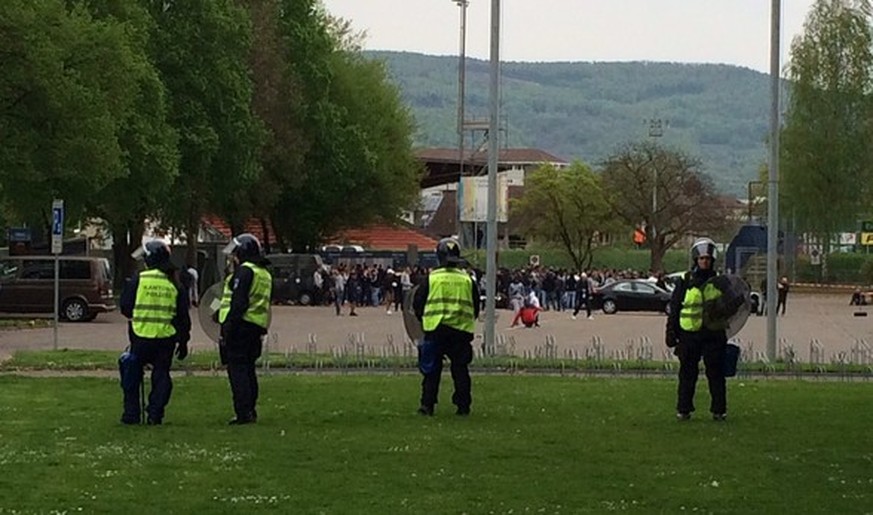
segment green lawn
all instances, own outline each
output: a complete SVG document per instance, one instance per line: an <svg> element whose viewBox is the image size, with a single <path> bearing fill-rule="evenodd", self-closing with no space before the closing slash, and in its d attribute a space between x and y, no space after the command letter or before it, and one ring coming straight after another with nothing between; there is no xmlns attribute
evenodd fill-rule
<svg viewBox="0 0 873 515"><path fill-rule="evenodd" d="M164 427L120 426L120 393L117 381L107 378L30 378L0 375L0 513L447 513L600 513L604 512L873 513L872 383L733 380L729 385L730 421L718 424L707 417L708 396L702 381L696 418L682 424L673 418L675 380L493 376L475 377L473 416L456 418L449 402L451 380L444 376L443 400L434 419L417 416L418 377L414 375L274 375L263 377L258 425L237 427L224 425L231 414L228 385L223 377L178 377Z"/></svg>

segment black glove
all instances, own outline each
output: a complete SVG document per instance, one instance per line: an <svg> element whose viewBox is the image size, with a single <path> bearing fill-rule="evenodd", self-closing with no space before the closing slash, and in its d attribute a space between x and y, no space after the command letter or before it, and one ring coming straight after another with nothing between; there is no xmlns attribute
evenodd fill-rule
<svg viewBox="0 0 873 515"><path fill-rule="evenodd" d="M679 343L679 340L675 333L671 330L667 330L666 335L665 342L667 347L672 348L677 347Z"/></svg>
<svg viewBox="0 0 873 515"><path fill-rule="evenodd" d="M175 354L180 361L185 359L188 355L188 351L187 342L183 343L179 342L176 349Z"/></svg>

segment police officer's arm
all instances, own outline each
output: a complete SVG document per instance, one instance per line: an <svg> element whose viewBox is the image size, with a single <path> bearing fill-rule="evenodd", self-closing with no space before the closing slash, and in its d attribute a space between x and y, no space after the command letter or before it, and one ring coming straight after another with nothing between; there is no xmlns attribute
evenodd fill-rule
<svg viewBox="0 0 873 515"><path fill-rule="evenodd" d="M232 296L229 311L225 323L231 326L237 326L242 320L249 307L250 300L249 295L254 279L254 273L249 267L243 266L239 266L235 272L231 280Z"/></svg>
<svg viewBox="0 0 873 515"><path fill-rule="evenodd" d="M670 312L667 318L666 335L666 345L673 348L678 342L680 313L687 286L686 285L686 278L683 277L678 280L672 294L670 302Z"/></svg>
<svg viewBox="0 0 873 515"><path fill-rule="evenodd" d="M139 276L137 272L125 282L119 302L119 308L122 315L129 319L132 319L138 285Z"/></svg>
<svg viewBox="0 0 873 515"><path fill-rule="evenodd" d="M416 317L419 321L423 319L424 310L429 291L429 280L425 277L418 286L413 301L413 309Z"/></svg>
<svg viewBox="0 0 873 515"><path fill-rule="evenodd" d="M186 287L177 284L176 287L178 292L176 305L175 316L171 322L176 330L177 339L177 343L185 344L190 340L191 322L189 313L190 299Z"/></svg>

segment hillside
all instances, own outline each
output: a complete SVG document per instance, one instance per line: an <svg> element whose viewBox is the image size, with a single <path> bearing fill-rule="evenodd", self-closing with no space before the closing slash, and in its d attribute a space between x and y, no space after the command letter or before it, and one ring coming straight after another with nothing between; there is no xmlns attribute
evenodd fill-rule
<svg viewBox="0 0 873 515"><path fill-rule="evenodd" d="M660 119L668 122L660 142L699 157L720 191L744 197L748 181L757 178L757 169L766 161L769 120L769 76L752 70L729 65L661 63L514 63L505 63L502 69L502 117L506 128L507 146L540 148L568 160L577 159L596 165L622 144L650 137L647 120ZM380 51L367 53L370 57L385 61L419 125L416 143L422 146L456 146L457 80L457 57ZM482 60L467 59L467 119L487 119L489 64Z"/></svg>

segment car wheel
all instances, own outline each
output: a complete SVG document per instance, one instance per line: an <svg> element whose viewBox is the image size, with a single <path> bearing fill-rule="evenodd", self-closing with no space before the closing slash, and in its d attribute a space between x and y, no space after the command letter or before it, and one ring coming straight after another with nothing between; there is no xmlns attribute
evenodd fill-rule
<svg viewBox="0 0 873 515"><path fill-rule="evenodd" d="M82 299L74 298L64 302L61 315L68 321L75 322L87 321L89 314L87 305Z"/></svg>
<svg viewBox="0 0 873 515"><path fill-rule="evenodd" d="M305 305L303 306L310 305L312 302L312 298L310 294L305 292L300 294L298 301L300 305Z"/></svg>
<svg viewBox="0 0 873 515"><path fill-rule="evenodd" d="M603 301L602 309L604 313L609 314L613 314L617 312L617 307L614 300L610 299L607 299Z"/></svg>

